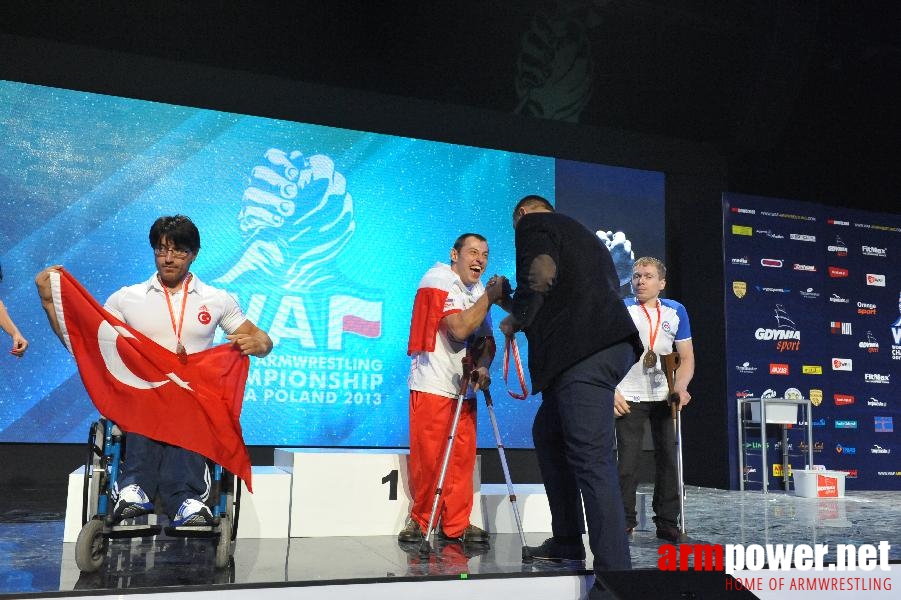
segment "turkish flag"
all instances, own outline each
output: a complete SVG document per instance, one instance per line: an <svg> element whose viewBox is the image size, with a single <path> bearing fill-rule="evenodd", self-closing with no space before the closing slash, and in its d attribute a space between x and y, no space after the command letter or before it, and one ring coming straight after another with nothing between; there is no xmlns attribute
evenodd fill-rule
<svg viewBox="0 0 901 600"><path fill-rule="evenodd" d="M55 311L67 346L74 356L84 385L96 409L127 432L135 432L158 441L194 451L212 460L242 479L251 491L251 466L239 420L250 359L228 343L190 355L184 365L176 355L118 319L104 309L70 273L62 271L50 273Z"/></svg>

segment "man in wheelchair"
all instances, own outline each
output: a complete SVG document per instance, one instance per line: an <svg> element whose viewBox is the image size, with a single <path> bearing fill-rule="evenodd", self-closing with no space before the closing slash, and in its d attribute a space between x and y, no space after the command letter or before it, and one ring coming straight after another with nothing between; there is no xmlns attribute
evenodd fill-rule
<svg viewBox="0 0 901 600"><path fill-rule="evenodd" d="M189 271L200 250L199 230L188 217L176 215L159 217L150 228L149 241L155 258L156 272L146 281L121 288L110 296L104 305L104 309L158 344L175 352L184 364L189 356L212 346L217 327L222 327L229 341L245 355L264 357L272 350L272 342L268 335L247 319L234 298L228 292L203 283ZM131 431L127 436L127 454L113 488L113 522L154 512L153 500L158 497L173 526L211 525L214 518L205 502L210 492L210 476L206 458L198 453L158 441ZM63 344L67 346L54 305L49 273L62 268L54 265L37 274L36 284L51 326ZM174 420L181 418L176 407L168 417Z"/></svg>

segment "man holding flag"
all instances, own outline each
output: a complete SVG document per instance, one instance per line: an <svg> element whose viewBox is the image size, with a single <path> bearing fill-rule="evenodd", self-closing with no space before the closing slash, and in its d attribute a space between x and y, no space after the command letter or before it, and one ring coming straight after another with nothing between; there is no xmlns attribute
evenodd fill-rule
<svg viewBox="0 0 901 600"><path fill-rule="evenodd" d="M74 355L85 387L98 410L128 433L126 455L116 486L115 520L131 518L153 511L152 500L158 494L173 526L212 524L212 516L204 502L210 491L205 456L224 466L250 485L250 460L242 439L239 419L249 355L264 357L273 349L270 337L245 317L232 295L203 283L189 271L200 250L199 230L188 217L179 215L158 217L150 229L149 242L155 256L156 272L147 281L122 288L110 296L103 308L60 266L49 267L36 276L36 285L53 331ZM232 344L211 348L217 326L224 330Z"/></svg>

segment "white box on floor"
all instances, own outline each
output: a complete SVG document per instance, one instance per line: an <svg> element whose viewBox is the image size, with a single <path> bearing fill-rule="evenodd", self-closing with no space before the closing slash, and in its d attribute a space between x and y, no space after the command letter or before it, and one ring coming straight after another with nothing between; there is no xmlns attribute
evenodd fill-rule
<svg viewBox="0 0 901 600"><path fill-rule="evenodd" d="M275 453L275 466L292 473L290 519L290 537L307 537L395 535L402 529L409 514L411 503L408 479L408 451L392 449L288 448L276 448ZM474 470L474 504L470 521L482 527L479 486L479 459Z"/></svg>
<svg viewBox="0 0 901 600"><path fill-rule="evenodd" d="M845 479L846 473L838 471L793 469L793 474L795 494L799 496L811 498L842 498L845 494Z"/></svg>

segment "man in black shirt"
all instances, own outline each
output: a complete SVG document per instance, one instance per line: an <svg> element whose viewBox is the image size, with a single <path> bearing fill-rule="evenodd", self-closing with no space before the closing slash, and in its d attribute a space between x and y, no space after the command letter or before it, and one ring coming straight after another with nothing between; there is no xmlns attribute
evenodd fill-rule
<svg viewBox="0 0 901 600"><path fill-rule="evenodd" d="M644 350L637 331L618 294L619 280L609 252L597 236L572 218L556 213L550 203L540 196L527 196L517 204L513 214L516 249L516 291L502 304L511 312L499 326L507 337L523 329L529 342L529 366L533 392L544 395L533 424L533 439L551 510L553 535L540 546L528 548L533 557L554 560L584 560L585 554L581 536L585 527L582 508L583 501L595 571L630 569L631 562L614 452L614 389Z"/></svg>

